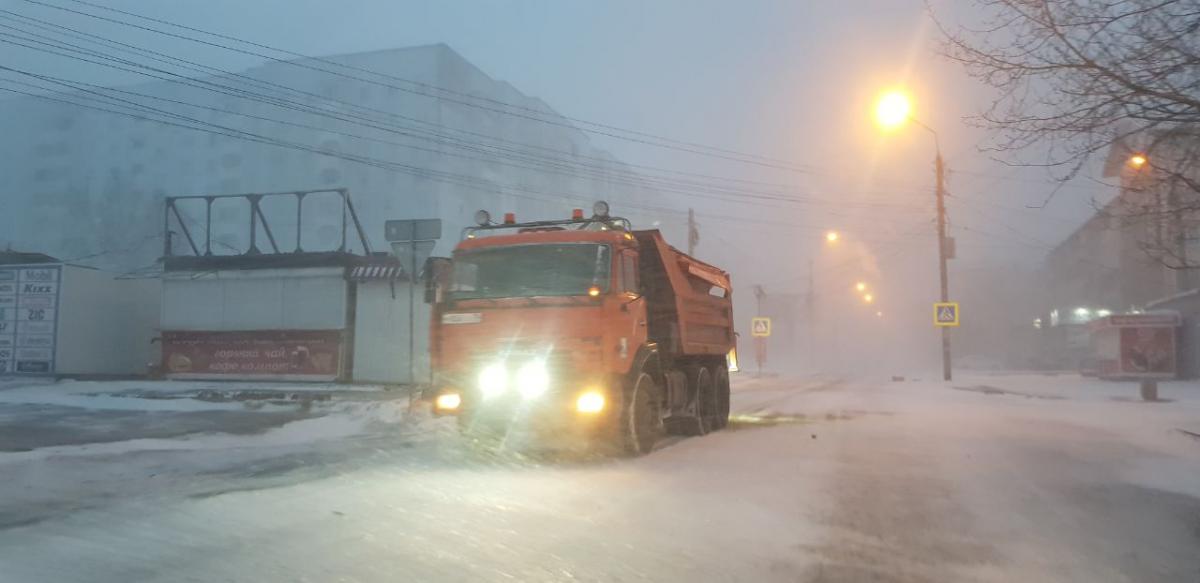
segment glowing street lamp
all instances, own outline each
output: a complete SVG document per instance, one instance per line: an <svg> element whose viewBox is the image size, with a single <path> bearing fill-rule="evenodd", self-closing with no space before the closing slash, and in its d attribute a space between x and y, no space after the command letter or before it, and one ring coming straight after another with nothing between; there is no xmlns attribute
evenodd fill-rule
<svg viewBox="0 0 1200 583"><path fill-rule="evenodd" d="M856 290L859 292L863 292L865 291L867 287L865 283L863 282L857 282L855 286Z"/></svg>
<svg viewBox="0 0 1200 583"><path fill-rule="evenodd" d="M872 294L868 293L863 296L863 300L867 303L869 304L873 302L874 298Z"/></svg>
<svg viewBox="0 0 1200 583"><path fill-rule="evenodd" d="M1128 160L1128 164L1135 169L1141 169L1148 161L1147 157L1143 154L1138 153L1132 155Z"/></svg>
<svg viewBox="0 0 1200 583"><path fill-rule="evenodd" d="M882 129L887 130L897 129L910 119L912 111L912 101L908 95L898 90L889 90L880 96L876 104L874 113L876 122Z"/></svg>
<svg viewBox="0 0 1200 583"><path fill-rule="evenodd" d="M839 233L833 230L826 232L825 237L826 241L831 244L837 242L840 237Z"/></svg>

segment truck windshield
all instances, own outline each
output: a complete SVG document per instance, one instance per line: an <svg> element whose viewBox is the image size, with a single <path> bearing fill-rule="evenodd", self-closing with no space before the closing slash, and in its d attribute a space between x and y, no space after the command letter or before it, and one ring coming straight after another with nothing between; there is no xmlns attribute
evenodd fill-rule
<svg viewBox="0 0 1200 583"><path fill-rule="evenodd" d="M602 292L608 290L610 275L610 251L608 245L594 244L536 244L474 250L456 254L449 297L454 300L488 298L586 295L591 286L599 287Z"/></svg>

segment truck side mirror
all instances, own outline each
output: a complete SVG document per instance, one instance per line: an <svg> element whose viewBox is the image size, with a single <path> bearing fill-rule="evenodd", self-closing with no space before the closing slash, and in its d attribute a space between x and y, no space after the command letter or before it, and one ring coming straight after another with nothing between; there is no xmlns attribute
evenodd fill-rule
<svg viewBox="0 0 1200 583"><path fill-rule="evenodd" d="M442 292L448 282L451 264L451 259L443 257L427 257L422 273L425 288L424 301L428 304L435 304L440 302Z"/></svg>

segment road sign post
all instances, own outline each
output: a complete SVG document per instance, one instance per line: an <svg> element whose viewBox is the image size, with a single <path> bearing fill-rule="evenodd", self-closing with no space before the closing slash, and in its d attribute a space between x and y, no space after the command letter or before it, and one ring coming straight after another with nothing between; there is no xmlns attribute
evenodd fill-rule
<svg viewBox="0 0 1200 583"><path fill-rule="evenodd" d="M770 318L764 317L753 317L751 325L751 334L755 341L756 362L759 376L761 375L763 366L766 360L766 339L771 335L771 322Z"/></svg>
<svg viewBox="0 0 1200 583"><path fill-rule="evenodd" d="M398 257L404 266L409 280L409 352L410 383L416 384L415 341L415 304L416 282L425 259L429 256L441 234L441 219L406 219L385 221L385 239L392 244L394 254Z"/></svg>

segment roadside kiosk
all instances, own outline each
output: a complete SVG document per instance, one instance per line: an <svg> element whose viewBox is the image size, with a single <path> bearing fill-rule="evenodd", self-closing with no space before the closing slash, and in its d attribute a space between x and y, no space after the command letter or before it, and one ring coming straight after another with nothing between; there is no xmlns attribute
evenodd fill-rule
<svg viewBox="0 0 1200 583"><path fill-rule="evenodd" d="M1093 352L1096 359L1098 376L1103 379L1122 380L1172 379L1177 377L1177 339L1182 320L1178 311L1155 311L1146 313L1112 315L1096 319L1089 324Z"/></svg>

